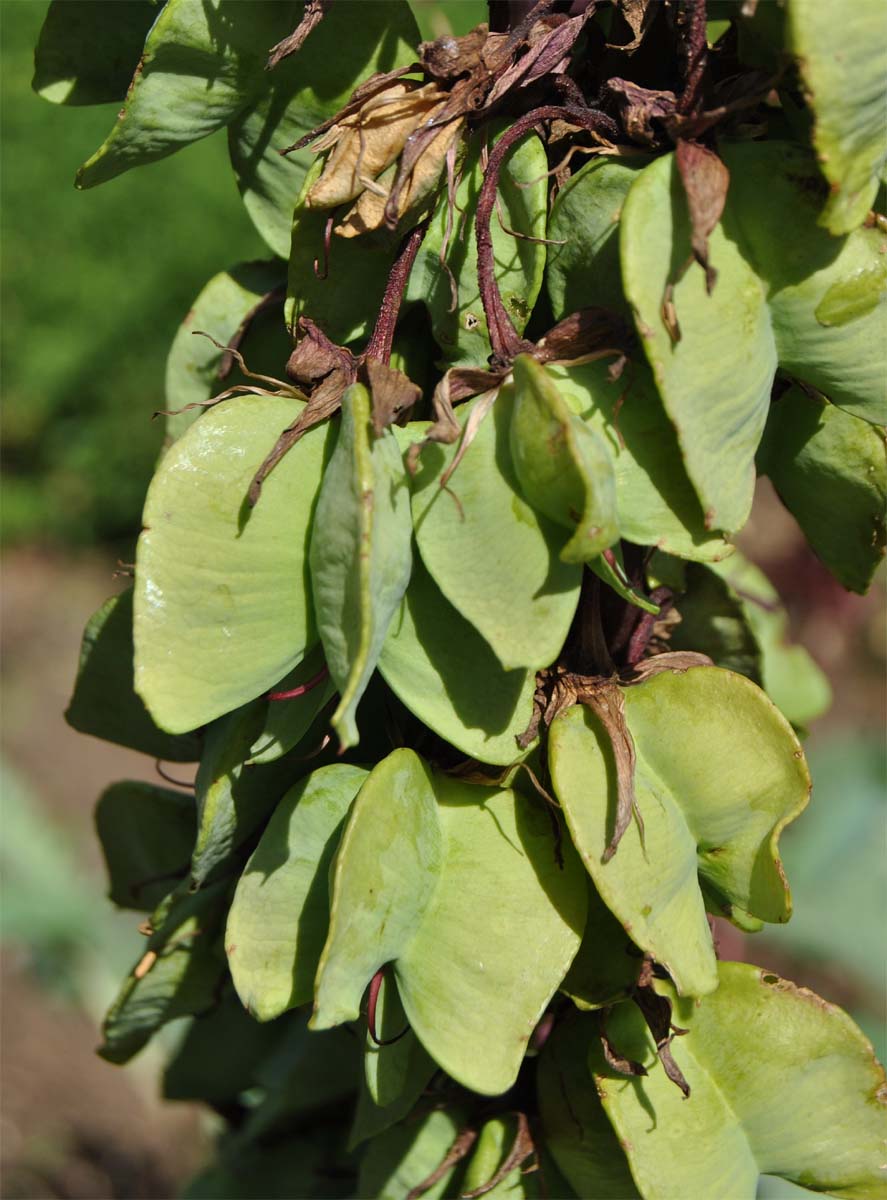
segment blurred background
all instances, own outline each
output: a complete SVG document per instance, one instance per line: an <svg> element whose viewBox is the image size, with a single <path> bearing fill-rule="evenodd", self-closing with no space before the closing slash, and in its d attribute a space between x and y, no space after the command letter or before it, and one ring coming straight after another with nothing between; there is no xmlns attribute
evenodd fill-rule
<svg viewBox="0 0 887 1200"><path fill-rule="evenodd" d="M0 1193L4 1197L171 1197L207 1150L209 1131L196 1110L160 1103L156 1085L162 1051L147 1051L125 1072L94 1057L101 1014L140 951L136 914L115 912L104 898L105 883L92 827L92 806L103 786L121 777L155 779L153 764L140 756L76 734L63 723L84 623L103 600L123 586L116 565L133 560L141 506L162 434L151 413L162 406L165 356L176 329L206 279L236 261L269 256L240 204L222 139L212 137L181 154L81 195L72 188L75 170L102 140L113 120L113 108L56 108L30 92L33 48L47 7L43 0L0 0L0 80L2 84L2 504L3 590L2 655L2 1099L0 1103ZM724 931L723 956L748 959L812 987L849 1010L885 1056L884 988L887 863L884 852L885 613L883 579L866 598L847 596L809 553L796 527L766 486L762 486L743 548L777 585L789 607L793 633L831 678L835 705L811 728L806 744L815 783L812 805L781 842L796 904L791 925L746 938ZM476 3L418 5L426 36L463 31L479 18Z"/></svg>

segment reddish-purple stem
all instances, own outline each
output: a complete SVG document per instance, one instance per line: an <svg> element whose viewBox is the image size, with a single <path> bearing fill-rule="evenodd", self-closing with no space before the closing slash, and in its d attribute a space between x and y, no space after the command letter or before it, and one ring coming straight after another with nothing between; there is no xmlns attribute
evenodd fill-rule
<svg viewBox="0 0 887 1200"><path fill-rule="evenodd" d="M478 254L478 282L493 351L493 365L506 365L531 345L520 337L502 301L495 275L491 221L495 204L500 171L505 157L513 145L542 121L559 118L590 131L601 132L614 139L618 134L618 128L610 118L596 110L551 105L540 107L521 117L503 134L490 153L478 201L476 217L476 234Z"/></svg>
<svg viewBox="0 0 887 1200"><path fill-rule="evenodd" d="M676 108L679 114L686 115L694 113L698 106L701 98L701 88L707 63L706 0L685 0L686 19L685 48L686 58L684 90L678 100Z"/></svg>
<svg viewBox="0 0 887 1200"><path fill-rule="evenodd" d="M389 364L395 330L403 297L415 259L429 224L425 221L416 227L405 237L389 274L376 322L364 356Z"/></svg>
<svg viewBox="0 0 887 1200"><path fill-rule="evenodd" d="M640 662L646 650L654 629L655 624L665 616L671 606L673 594L670 588L662 586L653 590L650 595L651 601L659 606L659 612L655 614L645 612L637 623L629 640L625 659L626 665L633 666Z"/></svg>
<svg viewBox="0 0 887 1200"><path fill-rule="evenodd" d="M408 1026L393 1038L387 1039L381 1039L377 1036L376 1027L376 1013L379 994L384 977L385 967L383 966L376 971L369 985L367 1001L367 1019L368 1031L374 1044L380 1047L390 1045L398 1041L405 1035L409 1028Z"/></svg>
<svg viewBox="0 0 887 1200"><path fill-rule="evenodd" d="M271 701L280 701L294 699L304 695L311 691L329 676L329 668L325 664L318 673L307 681L291 689L282 691L268 692L267 699Z"/></svg>

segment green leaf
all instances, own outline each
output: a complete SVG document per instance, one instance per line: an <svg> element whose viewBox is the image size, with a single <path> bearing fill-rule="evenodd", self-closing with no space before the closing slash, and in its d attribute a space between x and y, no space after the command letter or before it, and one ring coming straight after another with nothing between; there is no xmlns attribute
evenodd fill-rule
<svg viewBox="0 0 887 1200"><path fill-rule="evenodd" d="M127 781L110 785L97 801L95 821L109 876L109 899L122 908L151 912L169 892L175 880L186 876L196 834L195 802L192 796L134 781Z"/></svg>
<svg viewBox="0 0 887 1200"><path fill-rule="evenodd" d="M289 254L293 213L306 173L314 157L309 148L283 157L279 151L295 143L305 134L337 113L349 99L352 91L378 70L383 72L414 62L419 38L414 18L405 0L361 0L359 21L355 21L356 10L347 5L330 6L299 52L279 63L267 76L267 85L258 101L236 118L229 128L230 155L244 203L257 229L274 252L285 259Z"/></svg>
<svg viewBox="0 0 887 1200"><path fill-rule="evenodd" d="M601 1029L596 1018L575 1015L560 1022L545 1045L539 1059L537 1082L539 1109L546 1147L570 1185L580 1197L605 1197L609 1200L640 1200L618 1140L602 1108L588 1064L589 1047Z"/></svg>
<svg viewBox="0 0 887 1200"><path fill-rule="evenodd" d="M527 669L504 670L486 642L440 592L421 560L415 558L410 582L398 613L392 621L379 661L379 670L388 685L411 712L452 745L481 762L508 765L524 755L515 741L527 728L532 717L536 675Z"/></svg>
<svg viewBox="0 0 887 1200"><path fill-rule="evenodd" d="M180 888L165 898L149 920L154 931L145 944L144 952L124 983L103 1024L103 1043L97 1052L106 1060L119 1064L127 1062L146 1045L155 1031L169 1021L208 1010L215 1005L225 962L215 947L215 936L223 916L226 893L224 885L218 884L203 891L190 893Z"/></svg>
<svg viewBox="0 0 887 1200"><path fill-rule="evenodd" d="M613 1012L607 1033L620 1052L647 1064L650 1073L643 1079L615 1075L593 1043L590 1056L598 1092L626 1154L639 1189L646 1198L699 1195L720 1195L753 1200L760 1173L782 1176L816 1192L861 1200L886 1195L883 1161L885 1079L866 1039L844 1013L810 992L746 963L721 963L719 990L700 1001L680 1001L667 983L656 982L656 989L672 1001L674 1023L690 1032L673 1043L672 1052L692 1091L686 1102L655 1061L655 1049L638 1010L623 1004Z"/></svg>
<svg viewBox="0 0 887 1200"><path fill-rule="evenodd" d="M410 577L412 561L412 531L409 494L405 470L396 438L386 429L379 437L373 434L370 394L364 386L357 383L345 393L337 442L321 486L311 537L310 564L317 621L330 673L342 697L331 720L343 749L358 743L356 709L377 662L390 623L401 602Z"/></svg>
<svg viewBox="0 0 887 1200"><path fill-rule="evenodd" d="M869 346L884 339L887 316L887 264L880 248L884 237L875 229L861 229L838 241L817 226L818 175L813 161L800 147L778 142L726 145L722 152L732 178L722 220L710 237L710 258L719 275L711 296L706 293L704 273L690 261L690 231L685 196L673 157L663 156L641 172L628 194L621 224L621 251L624 282L642 341L667 410L676 427L687 469L706 510L708 523L735 532L749 515L754 481L754 456L764 428L777 364L854 414L871 421L887 420L882 371ZM673 302L681 337L674 343L661 313L667 285L674 284Z"/></svg>
<svg viewBox="0 0 887 1200"><path fill-rule="evenodd" d="M614 546L612 554L612 561L600 556L592 560L587 566L609 587L613 589L622 599L646 612L656 614L660 611L659 606L648 599L639 588L632 586L625 571L621 546Z"/></svg>
<svg viewBox="0 0 887 1200"><path fill-rule="evenodd" d="M273 261L239 264L214 276L200 292L176 333L166 363L165 389L166 407L171 414L166 419L167 439L174 442L202 413L199 407L180 412L190 404L200 404L243 378L235 366L227 380L219 381L218 372L224 352L199 333L207 333L224 347L249 313L285 279L281 264ZM282 374L290 348L290 340L283 323L281 309L255 319L240 347L250 370L271 375Z"/></svg>
<svg viewBox="0 0 887 1200"><path fill-rule="evenodd" d="M519 356L514 363L515 401L510 434L512 463L525 498L540 512L559 525L575 532L560 552L562 561L585 563L601 554L619 539L615 475L611 457L600 435L573 413L551 376L529 356Z"/></svg>
<svg viewBox="0 0 887 1200"><path fill-rule="evenodd" d="M789 46L798 59L800 72L814 116L813 140L822 171L830 185L830 195L820 220L832 234L845 234L862 223L873 204L887 157L887 127L883 118L887 97L887 43L884 38L883 11L877 0L859 0L822 6L793 0L787 5Z"/></svg>
<svg viewBox="0 0 887 1200"><path fill-rule="evenodd" d="M628 313L628 305L622 288L618 228L624 202L630 187L648 161L645 157L627 159L609 158L593 159L578 171L558 193L551 210L547 235L552 244L548 252L546 283L554 317L559 320L581 309L593 306Z"/></svg>
<svg viewBox="0 0 887 1200"><path fill-rule="evenodd" d="M511 790L480 787L431 773L411 750L397 750L376 767L354 804L340 846L333 878L330 933L317 974L313 1024L320 1029L357 1018L363 990L377 969L391 961L405 1013L418 1038L439 1065L462 1084L486 1095L505 1091L515 1079L531 1033L577 950L586 909L578 859L569 851L562 869L557 865L550 821L537 805ZM496 911L496 921L478 926L476 913ZM487 1015L494 1005L497 1016L495 1036L491 1036Z"/></svg>
<svg viewBox="0 0 887 1200"><path fill-rule="evenodd" d="M31 87L44 99L57 104L80 105L114 103L123 99L138 64L145 38L158 13L157 5L149 0L118 0L112 7L102 0L51 0L35 51L35 71Z"/></svg>
<svg viewBox="0 0 887 1200"><path fill-rule="evenodd" d="M269 48L295 28L301 6L296 3L252 0L248 19L244 19L245 10L227 0L167 0L149 33L137 75L115 125L102 145L78 172L77 186L83 188L98 185L133 167L156 161L230 124L244 109L257 102L269 87L265 66Z"/></svg>
<svg viewBox="0 0 887 1200"><path fill-rule="evenodd" d="M300 317L306 316L316 323L335 343L344 344L370 336L394 256L394 249L390 245L361 238L346 239L336 236L330 238L328 255L325 249L325 229L329 216L328 211L307 208L305 196L323 171L323 160L317 160L307 173L294 213L288 275L288 293L285 311L286 323L296 329Z"/></svg>
<svg viewBox="0 0 887 1200"><path fill-rule="evenodd" d="M191 878L194 886L202 886L208 878L215 877L224 869L226 873L236 864L249 840L260 827L295 780L307 772L301 753L289 754L264 765L253 765L250 755L264 728L266 703L260 699L212 723L207 732L205 746L195 782L198 813L198 833L191 864Z"/></svg>
<svg viewBox="0 0 887 1200"><path fill-rule="evenodd" d="M374 1041L368 1029L364 1054L364 1076L368 1092L374 1103L381 1108L389 1107L407 1095L415 1101L437 1067L409 1027L394 981L383 976L377 999L375 1018L375 1032L380 1044Z"/></svg>
<svg viewBox="0 0 887 1200"><path fill-rule="evenodd" d="M133 592L131 588L105 602L87 623L82 640L78 672L73 695L65 715L66 722L74 729L169 762L190 762L200 758L201 739L193 733L175 737L158 729L134 688L133 659Z"/></svg>
<svg viewBox="0 0 887 1200"><path fill-rule="evenodd" d="M729 915L732 904L766 921L785 922L790 916L790 899L776 850L780 830L806 806L810 783L802 751L789 725L764 694L745 678L717 668L697 667L679 673L668 669L623 692L625 718L636 752L634 787L644 827L643 841L637 824L632 821L610 861L602 861L611 836L618 797L612 743L597 717L585 706L573 706L551 724L549 742L551 776L574 841L602 899L638 945L666 967L682 994L702 995L717 987L716 963L705 910L707 901L719 915Z"/></svg>
<svg viewBox="0 0 887 1200"><path fill-rule="evenodd" d="M276 761L298 745L309 732L321 712L335 694L335 685L328 675L303 695L283 700L276 700L268 702L263 725L250 750L249 765L266 764ZM318 645L308 652L302 662L280 681L274 691L284 692L311 684L325 666L322 647Z"/></svg>
<svg viewBox="0 0 887 1200"><path fill-rule="evenodd" d="M423 452L413 490L413 516L421 559L444 595L489 643L504 668L542 668L553 662L563 647L579 598L581 566L561 562L557 552L563 540L557 528L531 508L521 496L510 455L510 428L514 402L513 387L502 387L490 411L481 422L464 458L444 489L439 478L456 454L456 447L427 446ZM463 404L457 412L463 428L479 402Z"/></svg>
<svg viewBox="0 0 887 1200"><path fill-rule="evenodd" d="M621 537L640 545L658 545L681 557L706 561L726 556L731 551L722 534L706 527L703 511L682 462L677 437L658 396L648 368L641 362L629 361L618 379L611 378L608 364L603 360L575 366L553 365L545 367L546 374L554 380L565 401L605 444L615 471L617 518Z"/></svg>
<svg viewBox="0 0 887 1200"><path fill-rule="evenodd" d="M433 332L446 365L486 367L491 350L487 323L479 292L475 224L477 202L483 178L481 150L488 137L478 133L469 139L467 152L460 171L453 204L444 188L415 262L406 291L406 300L425 304L430 316ZM495 273L503 304L518 332L523 332L541 288L546 250L544 243L527 239L545 239L548 162L541 141L534 136L522 140L504 159L498 191L498 202L491 220Z"/></svg>
<svg viewBox="0 0 887 1200"><path fill-rule="evenodd" d="M284 1139L265 1144L239 1141L215 1163L189 1182L182 1194L184 1200L257 1200L291 1200L294 1196L309 1197L313 1200L343 1200L354 1195L355 1179L347 1161L343 1164L340 1144L331 1128L313 1128L308 1136L290 1132Z"/></svg>
<svg viewBox="0 0 887 1200"><path fill-rule="evenodd" d="M669 647L675 651L687 650L705 654L718 666L743 675L759 685L763 684L762 650L746 614L747 602L719 572L703 564L687 564L677 605L680 621L670 632Z"/></svg>
<svg viewBox="0 0 887 1200"><path fill-rule="evenodd" d="M254 1141L266 1144L289 1134L293 1128L320 1111L348 1109L357 1089L360 1064L353 1032L340 1029L322 1033L313 1033L307 1026L307 1013L301 1012L288 1018L285 1024L285 1034L273 1053L263 1060L257 1072L257 1083L265 1098L249 1115L240 1133L244 1142ZM341 1127L336 1138L341 1152Z"/></svg>
<svg viewBox="0 0 887 1200"><path fill-rule="evenodd" d="M288 791L275 810L238 883L228 918L225 940L231 974L242 1003L260 1021L269 1021L289 1009L312 1000L314 976L329 926L328 875L343 823L351 803L368 773L365 769L344 764L334 764L313 772Z"/></svg>
<svg viewBox="0 0 887 1200"><path fill-rule="evenodd" d="M339 846L331 882L331 917L329 934L317 972L312 1028L328 1028L358 1018L363 991L378 968L393 960L412 939L439 880L445 850L430 773L420 758L408 749L394 751L375 767L353 806Z"/></svg>
<svg viewBox="0 0 887 1200"><path fill-rule="evenodd" d="M625 291L633 309L636 325L668 415L675 425L686 468L700 498L708 527L734 532L743 527L751 507L755 477L754 456L764 428L771 386L777 365L777 353L766 305L766 288L742 253L729 196L722 221L709 237L710 261L719 274L712 295L707 295L704 271L693 263L678 283L678 274L691 257L691 231L684 190L673 154L658 158L637 176L625 201L620 228L621 267ZM674 283L674 304L681 331L681 339L674 344L660 312L668 283Z"/></svg>
<svg viewBox="0 0 887 1200"><path fill-rule="evenodd" d="M561 986L561 990L582 1010L593 1010L607 1006L625 998L637 981L642 961L641 951L633 944L625 931L604 903L589 880L588 913L580 947Z"/></svg>
<svg viewBox="0 0 887 1200"><path fill-rule="evenodd" d="M496 1200L535 1200L552 1194L544 1189L549 1181L540 1179L542 1169L534 1150L530 1159L517 1164L492 1187L489 1186L499 1171L503 1170L519 1129L518 1118L514 1113L501 1117L493 1117L483 1124L471 1154L460 1190L462 1196L474 1193L476 1189L482 1189L482 1194ZM535 1162L535 1170L527 1173L526 1168ZM558 1191L557 1195L563 1199L568 1194Z"/></svg>
<svg viewBox="0 0 887 1200"><path fill-rule="evenodd" d="M265 481L260 501L252 511L244 509L249 482L283 429L298 417L304 405L284 397L250 396L228 400L203 415L167 453L148 490L137 554L135 601L135 687L158 724L174 733L196 728L262 694L302 660L316 639L308 576L307 545L314 504L325 462L328 428L315 428L302 438Z"/></svg>
<svg viewBox="0 0 887 1200"><path fill-rule="evenodd" d="M799 147L782 142L742 143L726 147L723 155L732 175L726 213L735 212L743 253L766 285L767 299L781 369L824 393L834 404L863 419L880 424L887 423L887 394L881 360L870 348L887 340L887 262L884 233L876 228L858 229L845 238L835 239L817 224L820 179L814 160ZM764 188L769 201L765 206L759 203Z"/></svg>
<svg viewBox="0 0 887 1200"><path fill-rule="evenodd" d="M792 643L789 638L789 620L778 593L763 573L739 553L711 568L726 581L732 593L741 602L743 614L761 650L761 680L764 690L792 724L802 727L828 710L831 702L831 689L827 676L804 647Z"/></svg>
<svg viewBox="0 0 887 1200"><path fill-rule="evenodd" d="M437 1070L436 1065L414 1036L411 1043L415 1053L410 1063L421 1064L423 1070L411 1073L399 1095L388 1105L378 1106L373 1100L364 1078L360 1090L354 1120L349 1134L348 1147L353 1150L364 1142L375 1138L408 1116L426 1088L432 1075Z"/></svg>
<svg viewBox="0 0 887 1200"><path fill-rule="evenodd" d="M794 515L812 548L839 581L850 590L865 593L884 555L887 496L887 461L884 432L793 386L773 406L758 460L789 510Z"/></svg>
<svg viewBox="0 0 887 1200"><path fill-rule="evenodd" d="M283 1031L280 1025L263 1025L253 1019L234 996L226 996L216 1008L193 1019L184 1038L163 1071L162 1093L164 1100L200 1100L213 1105L222 1105L236 1101L239 1095L255 1085L257 1066L266 1055L273 1052L281 1038Z"/></svg>
<svg viewBox="0 0 887 1200"><path fill-rule="evenodd" d="M419 1125L403 1124L393 1127L372 1141L362 1161L357 1194L381 1200L401 1200L438 1168L461 1130L453 1112L437 1111L429 1114ZM431 1187L422 1193L424 1200L438 1200L446 1194L448 1184L453 1172L452 1167Z"/></svg>

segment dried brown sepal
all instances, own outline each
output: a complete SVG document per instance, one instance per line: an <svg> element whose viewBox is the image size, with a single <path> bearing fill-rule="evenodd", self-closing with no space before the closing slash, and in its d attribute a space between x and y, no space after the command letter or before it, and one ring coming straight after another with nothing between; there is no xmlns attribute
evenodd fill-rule
<svg viewBox="0 0 887 1200"><path fill-rule="evenodd" d="M314 28L318 25L332 5L333 0L306 0L303 15L296 29L289 35L278 43L270 50L266 68L270 70L277 66L280 61L298 51Z"/></svg>
<svg viewBox="0 0 887 1200"><path fill-rule="evenodd" d="M437 1183L457 1164L470 1152L478 1137L478 1132L471 1128L466 1128L460 1132L437 1168L432 1172L420 1183L415 1186L407 1193L406 1200L418 1200Z"/></svg>
<svg viewBox="0 0 887 1200"><path fill-rule="evenodd" d="M643 145L656 148L667 142L665 123L675 114L677 103L674 91L645 88L631 81L617 77L613 77L606 81L603 90L604 95L615 103L624 131L629 138Z"/></svg>
<svg viewBox="0 0 887 1200"><path fill-rule="evenodd" d="M671 1050L671 1043L675 1037L684 1035L689 1031L671 1024L672 1005L669 999L657 993L651 981L638 983L632 994L632 999L640 1010L655 1042L658 1056L668 1078L679 1087L685 1098L689 1097L691 1091L690 1086L673 1057Z"/></svg>
<svg viewBox="0 0 887 1200"><path fill-rule="evenodd" d="M530 28L526 41L526 50L501 73L486 98L486 106L491 107L499 101L510 91L517 88L526 88L548 75L561 75L570 64L573 48L585 24L592 14L594 6L590 5L583 13L573 17L557 14L544 17Z"/></svg>
<svg viewBox="0 0 887 1200"><path fill-rule="evenodd" d="M629 669L621 673L620 680L623 686L632 686L642 683L660 673L667 671L674 673L682 673L692 668L701 666L710 667L715 665L709 657L701 653L689 651L668 651L642 660L631 665Z"/></svg>
<svg viewBox="0 0 887 1200"><path fill-rule="evenodd" d="M439 80L454 80L462 76L474 73L481 64L483 51L488 39L489 33L487 24L480 24L464 36L458 37L445 36L429 42L422 42L419 47L419 58L423 69L428 76Z"/></svg>
<svg viewBox="0 0 887 1200"><path fill-rule="evenodd" d="M452 460L440 477L439 484L441 488L446 488L451 478L466 454L476 436L481 424L491 409L498 395L498 389L493 389L480 395L470 413L463 430L459 446Z"/></svg>
<svg viewBox="0 0 887 1200"><path fill-rule="evenodd" d="M336 345L309 319L301 318L298 325L303 335L287 362L287 372L290 377L313 387L308 402L294 423L282 431L274 446L254 475L248 491L248 503L253 508L260 497L262 485L267 476L304 434L334 414L339 409L345 390L356 380L358 364L349 351Z"/></svg>
<svg viewBox="0 0 887 1200"><path fill-rule="evenodd" d="M636 797L634 785L636 762L636 754L633 740L625 719L623 694L618 685L612 682L602 682L587 690L579 697L580 701L591 709L606 731L613 750L617 779L617 806L613 833L602 857L603 862L611 861L634 814L642 840L644 828Z"/></svg>
<svg viewBox="0 0 887 1200"><path fill-rule="evenodd" d="M627 322L608 309L589 307L570 314L555 325L539 340L533 355L540 363L555 363L570 362L576 365L611 355L618 358L626 354L632 345L633 336Z"/></svg>
<svg viewBox="0 0 887 1200"><path fill-rule="evenodd" d="M371 395L373 428L377 438L388 427L409 411L421 397L421 389L409 379L407 375L374 358L366 357L357 376L367 384Z"/></svg>
<svg viewBox="0 0 887 1200"><path fill-rule="evenodd" d="M493 1190L528 1159L537 1152L526 1114L522 1112L517 1112L517 1128L514 1140L508 1153L492 1177L481 1186L468 1192L462 1192L460 1200L475 1200Z"/></svg>
<svg viewBox="0 0 887 1200"><path fill-rule="evenodd" d="M672 344L676 345L681 340L682 334L674 301L674 288L693 261L692 255L679 269L677 278L668 282L664 290L660 314Z"/></svg>
<svg viewBox="0 0 887 1200"><path fill-rule="evenodd" d="M422 441L411 445L408 450L406 458L406 466L410 474L415 474L418 468L418 461L424 446L432 442L446 445L454 443L460 435L461 427L455 415L450 394L450 376L453 372L447 372L436 387L432 397L432 402L435 418Z"/></svg>
<svg viewBox="0 0 887 1200"><path fill-rule="evenodd" d="M330 417L339 409L345 390L355 380L346 378L341 373L334 373L316 388L296 422L282 431L270 453L265 458L253 477L248 490L248 502L251 508L258 502L264 481L270 473L304 434Z"/></svg>
<svg viewBox="0 0 887 1200"><path fill-rule="evenodd" d="M640 45L658 9L658 4L651 0L616 0L617 10L632 32L632 40L626 43L608 43L608 49L615 49L629 54L634 52Z"/></svg>
<svg viewBox="0 0 887 1200"><path fill-rule="evenodd" d="M712 151L694 141L679 139L676 148L676 160L686 196L691 225L691 244L694 256L705 272L707 292L711 294L718 274L710 264L708 254L708 238L720 220L724 210L729 183L729 171L721 159Z"/></svg>
<svg viewBox="0 0 887 1200"><path fill-rule="evenodd" d="M607 1019L611 1010L606 1008L601 1010L598 1017L599 1023L599 1034L603 1055L608 1065L615 1071L620 1074L637 1077L645 1076L649 1073L643 1064L627 1057L619 1052L611 1041L606 1030Z"/></svg>
<svg viewBox="0 0 887 1200"><path fill-rule="evenodd" d="M299 319L298 329L301 335L288 360L286 370L288 376L295 381L304 385L313 386L334 371L352 369L354 360L350 351L336 344L312 321L305 316Z"/></svg>

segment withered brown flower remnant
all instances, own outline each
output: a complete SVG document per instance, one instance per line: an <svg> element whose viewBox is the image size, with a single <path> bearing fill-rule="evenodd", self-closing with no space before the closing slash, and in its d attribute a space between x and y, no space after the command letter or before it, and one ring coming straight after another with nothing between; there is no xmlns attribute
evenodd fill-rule
<svg viewBox="0 0 887 1200"><path fill-rule="evenodd" d="M314 144L315 153L330 152L322 174L305 197L308 207L325 210L356 200L334 230L342 237L353 237L382 228L396 173L396 163L411 136L419 129L434 129L434 134L396 196L396 224L410 212L420 212L423 204L435 191L449 149L457 139L465 123L459 119L437 124L446 106L446 94L434 83L421 85L413 81L397 81L366 100L356 112L350 113L324 133Z"/></svg>

